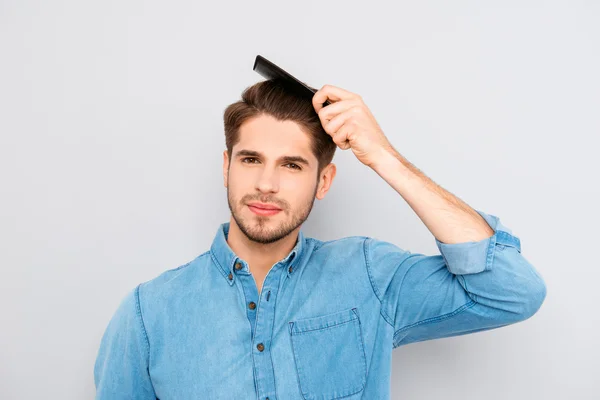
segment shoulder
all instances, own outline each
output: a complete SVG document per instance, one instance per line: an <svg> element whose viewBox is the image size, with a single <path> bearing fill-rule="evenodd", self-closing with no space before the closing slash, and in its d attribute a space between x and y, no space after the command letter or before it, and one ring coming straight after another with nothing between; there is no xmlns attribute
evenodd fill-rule
<svg viewBox="0 0 600 400"><path fill-rule="evenodd" d="M329 253L332 252L362 252L366 260L372 257L390 256L404 258L412 253L391 242L379 239L375 237L357 235L344 237L327 241L323 241L315 238L307 238L314 243L313 252Z"/></svg>
<svg viewBox="0 0 600 400"><path fill-rule="evenodd" d="M341 252L345 253L350 252L364 251L365 241L371 238L364 236L360 236L349 236L325 241L314 238L307 238L307 239L311 245L310 247L313 253L321 254Z"/></svg>
<svg viewBox="0 0 600 400"><path fill-rule="evenodd" d="M206 251L186 263L164 271L152 279L142 282L138 285L139 295L140 298L165 298L171 293L175 293L180 292L189 286L194 284L201 275L202 271L211 260L210 251Z"/></svg>

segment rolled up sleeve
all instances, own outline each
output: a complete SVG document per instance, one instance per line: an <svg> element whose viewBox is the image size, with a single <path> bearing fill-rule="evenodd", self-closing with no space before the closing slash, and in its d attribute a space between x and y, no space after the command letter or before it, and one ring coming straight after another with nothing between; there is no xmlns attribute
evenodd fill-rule
<svg viewBox="0 0 600 400"><path fill-rule="evenodd" d="M520 254L521 250L521 244L519 238L511 234L512 231L501 223L498 217L476 210L486 221L495 232L492 236L483 240L451 244L447 244L435 239L436 244L444 260L449 271L454 274L459 275L478 273L492 268L496 247L496 245L500 245L503 250L507 246L513 246Z"/></svg>
<svg viewBox="0 0 600 400"><path fill-rule="evenodd" d="M374 291L381 303L381 314L394 329L393 347L415 342L467 334L501 327L528 319L540 308L546 296L546 286L540 274L522 254L520 239L495 216L476 210L486 221L495 232L491 237L475 242L447 244L435 239L440 255L429 256L404 250L391 243L371 238L365 239L365 257L368 271Z"/></svg>

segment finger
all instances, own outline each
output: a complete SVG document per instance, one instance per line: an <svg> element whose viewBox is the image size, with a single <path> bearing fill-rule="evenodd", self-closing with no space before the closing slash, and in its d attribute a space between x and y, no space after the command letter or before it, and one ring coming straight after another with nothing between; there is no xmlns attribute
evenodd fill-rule
<svg viewBox="0 0 600 400"><path fill-rule="evenodd" d="M318 113L320 119L323 125L324 124L333 119L337 115L356 105L355 101L349 100L343 100L338 102L334 103L322 108Z"/></svg>
<svg viewBox="0 0 600 400"><path fill-rule="evenodd" d="M349 111L353 109L351 106L351 108L337 115L332 119L323 124L324 130L331 135L334 135L353 115L353 113Z"/></svg>
<svg viewBox="0 0 600 400"><path fill-rule="evenodd" d="M335 144L343 150L345 150L351 147L348 139L348 135L352 127L348 125L343 125L339 130L333 137L333 140Z"/></svg>
<svg viewBox="0 0 600 400"><path fill-rule="evenodd" d="M326 100L330 100L332 102L336 102L347 99L356 99L360 97L356 94L335 86L331 85L325 85L320 89L313 95L312 102L315 109L317 113L323 108L323 104Z"/></svg>

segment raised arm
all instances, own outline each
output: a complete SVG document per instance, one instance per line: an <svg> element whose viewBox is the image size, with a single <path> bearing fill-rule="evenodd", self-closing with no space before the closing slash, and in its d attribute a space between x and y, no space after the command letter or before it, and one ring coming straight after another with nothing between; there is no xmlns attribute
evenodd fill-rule
<svg viewBox="0 0 600 400"><path fill-rule="evenodd" d="M498 218L473 209L458 198L439 186L396 151L359 95L331 85L324 85L313 97L313 105L325 130L342 150L351 149L359 161L372 169L397 191L416 213L434 236L441 255L427 256L406 251L390 243L371 238L365 241L365 260L373 288L382 305L381 315L394 327L394 347L411 342L458 335L496 328L526 319L538 310L546 296L546 287L542 278L521 253L520 240L499 222ZM333 104L322 107L326 99Z"/></svg>
<svg viewBox="0 0 600 400"><path fill-rule="evenodd" d="M365 259L375 294L382 303L381 314L394 329L393 347L421 341L467 334L496 328L522 321L532 316L540 307L546 297L546 287L543 280L536 270L522 255L520 239L501 223L498 217L477 211L489 224L494 231L493 236L478 241L454 244L445 244L436 239L441 255L428 256L404 250L391 243L370 238L365 241Z"/></svg>

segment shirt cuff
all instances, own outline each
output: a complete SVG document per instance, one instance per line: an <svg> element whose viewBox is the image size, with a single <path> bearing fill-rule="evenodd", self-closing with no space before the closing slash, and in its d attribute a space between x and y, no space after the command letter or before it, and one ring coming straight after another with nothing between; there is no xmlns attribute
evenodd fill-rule
<svg viewBox="0 0 600 400"><path fill-rule="evenodd" d="M521 253L521 246L519 238L511 234L511 229L503 225L497 216L491 215L478 210L475 210L484 218L490 227L494 230L494 234L490 237L477 241L449 244L441 242L436 238L435 242L443 257L449 271L456 275L470 274L482 272L491 269L496 249L499 245L502 249L507 246L515 247Z"/></svg>

